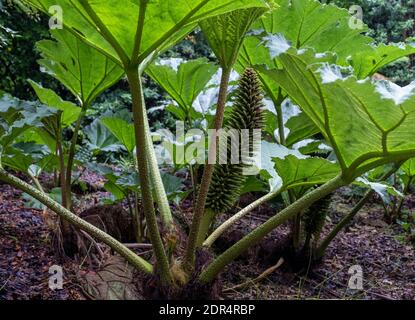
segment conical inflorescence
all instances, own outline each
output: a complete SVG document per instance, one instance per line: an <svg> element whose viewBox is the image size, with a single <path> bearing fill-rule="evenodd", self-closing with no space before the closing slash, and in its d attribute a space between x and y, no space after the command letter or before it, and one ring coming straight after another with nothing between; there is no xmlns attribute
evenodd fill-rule
<svg viewBox="0 0 415 320"><path fill-rule="evenodd" d="M238 88L235 94L235 100L231 111L224 124L224 135L226 135L226 146L227 156L225 160L219 149L219 153L218 159L222 159L216 164L208 196L206 208L211 210L217 214L225 212L231 208L237 200L239 196L246 177L243 173L244 168L248 165L243 161L247 156L253 156L255 145L253 141L255 128L260 130L264 127L263 110L263 93L260 82L254 69L247 68L240 80ZM239 152L237 163L233 165L231 153L235 153L235 149ZM242 137L249 135L249 148L243 146L243 141L247 142L247 139ZM238 142L239 146L232 148L232 144Z"/></svg>

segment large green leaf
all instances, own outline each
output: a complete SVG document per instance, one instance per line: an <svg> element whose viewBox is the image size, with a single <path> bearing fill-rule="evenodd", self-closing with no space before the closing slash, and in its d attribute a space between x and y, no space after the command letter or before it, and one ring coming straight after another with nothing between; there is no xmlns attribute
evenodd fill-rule
<svg viewBox="0 0 415 320"><path fill-rule="evenodd" d="M94 153L105 152L118 152L123 147L119 143L119 141L109 130L106 126L101 123L100 119L96 119L88 126L84 129L84 133L86 137L87 141L87 145L90 150Z"/></svg>
<svg viewBox="0 0 415 320"><path fill-rule="evenodd" d="M37 47L40 51L43 58L37 62L44 68L44 70L60 81L69 90L78 98L82 105L88 105L101 93L119 80L122 76L124 72L120 67L106 56L91 47L87 45L71 33L65 30L52 30L51 34L56 41L50 40L42 40L37 43ZM65 19L67 13L65 11Z"/></svg>
<svg viewBox="0 0 415 320"><path fill-rule="evenodd" d="M23 101L0 92L0 147L6 148L12 144L28 130L34 128L41 128L45 127L45 121L53 119L60 116L60 113L39 103Z"/></svg>
<svg viewBox="0 0 415 320"><path fill-rule="evenodd" d="M33 81L29 81L31 85L35 91L40 101L44 104L52 108L62 111L61 119L63 127L67 127L76 121L80 115L81 109L76 105L71 102L62 100L55 92L50 89L44 88L40 85Z"/></svg>
<svg viewBox="0 0 415 320"><path fill-rule="evenodd" d="M354 67L355 73L358 78L363 78L374 75L378 71L383 67L403 57L415 54L415 44L407 44L401 43L399 44L393 44L389 45L381 44L377 46L372 46L368 47L364 50L354 50L349 60L350 64Z"/></svg>
<svg viewBox="0 0 415 320"><path fill-rule="evenodd" d="M26 142L32 142L38 144L47 146L47 147L51 153L55 154L56 152L56 139L57 138L45 131L43 127L34 127L25 131L19 138L19 140Z"/></svg>
<svg viewBox="0 0 415 320"><path fill-rule="evenodd" d="M125 121L125 120L119 118L109 117L105 117L100 120L110 131L122 144L126 148L128 152L132 154L136 145L135 140L135 136L134 125Z"/></svg>
<svg viewBox="0 0 415 320"><path fill-rule="evenodd" d="M252 35L245 39L238 62L240 68L264 64L271 68L277 67L277 62L274 58L277 53L287 47L292 46L297 48L314 47L318 53L330 51L336 52L340 60L346 62L346 58L351 54L350 43L353 43L353 50L368 46L373 40L360 34L367 29L351 29L348 24L350 17L349 13L345 10L332 5L326 5L314 0L277 0L278 5L270 14L263 17L254 24ZM268 92L271 96L277 94L278 87L264 75L260 75Z"/></svg>
<svg viewBox="0 0 415 320"><path fill-rule="evenodd" d="M2 159L2 165L11 168L11 169L26 173L31 165L35 162L32 156L23 152L22 151L15 148L8 148L3 155Z"/></svg>
<svg viewBox="0 0 415 320"><path fill-rule="evenodd" d="M275 164L274 162L275 158L283 159L288 156L292 155L298 158L307 158L299 152L295 150L291 150L280 144L267 142L268 141L262 141L260 150L261 154L260 158L256 159L255 164L263 178L268 181L269 185L271 191L275 191L280 189L283 187L283 183L278 173L275 169Z"/></svg>
<svg viewBox="0 0 415 320"><path fill-rule="evenodd" d="M179 106L184 114L185 115L190 111L195 100L204 89L218 69L219 68L212 63L208 63L207 59L202 58L181 63L176 70L174 66L164 63L164 61L151 65L147 70L147 72L155 82L157 82L172 98Z"/></svg>
<svg viewBox="0 0 415 320"><path fill-rule="evenodd" d="M411 159L407 161L401 166L401 168L405 173L408 177L412 178L415 177L415 159Z"/></svg>
<svg viewBox="0 0 415 320"><path fill-rule="evenodd" d="M253 26L255 35L248 37L245 41L239 63L245 67L249 64L254 65L259 63L274 67L276 62L271 60L267 52L267 48L274 52L278 49L282 39L286 39L296 49L311 47L317 52L324 53L328 51L336 53L338 59L336 64L343 65L352 65L358 77L363 78L372 75L382 67L402 57L415 53L415 47L412 45L398 44L373 46L374 40L363 33L367 31L365 24L360 28L353 26L350 22L353 17L347 10L339 8L332 4L327 5L315 0L277 0L278 6L273 10L272 14L266 15ZM257 46L263 41L267 42L265 46Z"/></svg>
<svg viewBox="0 0 415 320"><path fill-rule="evenodd" d="M161 50L179 40L194 28L199 20L238 9L257 7L268 7L267 2L262 0L144 0L24 0L24 2L29 3L47 13L49 8L54 5L60 6L64 14L63 24L72 32L119 63L128 63L137 59L142 61L156 50ZM136 38L141 39L136 44Z"/></svg>
<svg viewBox="0 0 415 320"><path fill-rule="evenodd" d="M354 76L343 77L341 67L325 64L312 63L309 59L310 55L302 51L298 53L295 49L291 49L277 58L282 69L269 70L264 67L258 67L285 90L321 131L334 150L344 173L351 179L381 164L408 159L415 155L415 128L413 124L415 117L415 83L403 89L391 83L373 83L368 80L359 82Z"/></svg>
<svg viewBox="0 0 415 320"><path fill-rule="evenodd" d="M271 14L265 15L254 24L252 34L245 39L238 61L237 69L241 70L249 66L265 65L270 69L279 68L278 55L288 50L291 46L299 49L313 47L321 59L333 63L353 66L356 77L363 78L372 75L382 67L402 57L415 52L415 48L411 45L382 45L376 46L372 45L374 40L362 34L367 30L365 25L362 29L352 28L349 24L351 16L346 10L330 5L326 5L314 0L277 0L278 5ZM319 131L306 114L302 114L292 119L286 126L290 128L290 133L285 142L290 146L303 139L311 136ZM277 107L281 102L280 97L286 95L276 82L270 79L268 74L257 69L260 78L268 95ZM327 54L331 51L337 55Z"/></svg>
<svg viewBox="0 0 415 320"><path fill-rule="evenodd" d="M319 129L315 125L308 117L305 113L301 113L298 115L294 116L287 121L286 126L290 131L286 138L286 145L291 146L318 133L319 133Z"/></svg>
<svg viewBox="0 0 415 320"><path fill-rule="evenodd" d="M373 39L364 35L368 28L362 24L362 28L355 28L349 23L354 19L348 11L332 5L327 5L315 0L277 0L277 5L271 14L265 15L253 25L253 31L245 40L236 67L240 71L249 66L266 64L270 69L279 67L275 56L292 46L298 49L310 47L315 48L316 52L320 52L321 57L331 51L337 55L331 58L336 64L354 66L355 74L361 79L372 75L384 66L402 57L415 53L415 47L412 45L398 44L375 46ZM257 70L266 92L277 106L280 102L279 97L282 93L278 85L264 74Z"/></svg>
<svg viewBox="0 0 415 320"><path fill-rule="evenodd" d="M357 52L374 41L361 33L367 31L366 25L361 28L351 28L349 24L351 16L347 10L339 8L333 5L327 5L315 0L277 0L279 6L275 8L271 15L267 15L258 22L255 27L273 35L281 34L296 48L310 47L314 48L317 52L324 52L329 51L336 52L339 58L339 63L345 63L351 52ZM354 47L349 46L352 42Z"/></svg>
<svg viewBox="0 0 415 320"><path fill-rule="evenodd" d="M204 20L199 23L204 34L211 48L217 57L222 68L227 69L231 69L235 63L244 39L247 32L255 21L263 14L267 11L267 8L254 8L238 10L228 13L220 15Z"/></svg>
<svg viewBox="0 0 415 320"><path fill-rule="evenodd" d="M270 191L296 189L299 195L309 188L315 185L323 184L336 176L340 173L340 168L338 164L322 158L316 157L310 157L302 154L297 150L290 149L279 144L262 141L261 146L261 155L260 162L255 164L260 171L261 177L269 181Z"/></svg>
<svg viewBox="0 0 415 320"><path fill-rule="evenodd" d="M283 187L286 189L297 189L298 193L302 194L305 188L316 185L321 185L337 176L340 172L340 168L337 164L322 158L314 157L301 159L293 155L289 155L283 159L279 158L274 158L275 168L283 182Z"/></svg>
<svg viewBox="0 0 415 320"><path fill-rule="evenodd" d="M6 148L3 154L2 161L2 165L6 166L15 170L25 173L27 172L36 177L45 169L50 166L53 161L52 157L56 157L49 153L47 147L43 145L37 144L33 142L25 143L27 142L20 142L15 144L11 147Z"/></svg>

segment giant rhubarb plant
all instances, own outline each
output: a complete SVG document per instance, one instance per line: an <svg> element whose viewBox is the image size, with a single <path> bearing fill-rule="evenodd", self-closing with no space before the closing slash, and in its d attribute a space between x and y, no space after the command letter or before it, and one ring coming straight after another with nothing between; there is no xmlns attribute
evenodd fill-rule
<svg viewBox="0 0 415 320"><path fill-rule="evenodd" d="M315 0L278 0L278 5L271 14L264 16L255 23L249 37L245 39L238 61L238 69L242 69L259 64L264 64L271 68L278 67L278 54L289 46L299 49L312 47L322 55L336 54L336 64L343 66L352 66L355 74L359 79L363 79L374 74L384 66L402 57L415 53L415 48L413 44L407 44L375 45L374 40L364 34L368 29L363 23L358 27L351 23L354 19L347 10L339 8L331 4L327 5ZM274 123L268 131L275 131L278 143L291 148L307 139L311 143L311 138L320 130L303 113L290 119L285 127L283 102L287 97L287 92L260 70L257 71L268 96L273 103L276 115L269 113L266 117L266 123ZM293 227L293 244L295 248L300 234L300 220L295 217ZM294 201L295 197L291 192L286 197L288 202ZM322 151L317 148L312 151L317 152ZM314 141L314 146L321 145ZM353 43L352 50L349 43ZM289 126L288 132L284 129ZM272 136L275 132L269 132Z"/></svg>
<svg viewBox="0 0 415 320"><path fill-rule="evenodd" d="M104 243L120 254L135 267L148 273L152 272L153 268L150 264L138 256L115 239L101 230L83 220L69 210L65 208L57 201L53 199L45 193L35 179L33 179L34 186L21 180L4 169L4 165L29 174L33 178L30 168L33 163L33 155L28 159L21 156L21 152L16 159L13 146L15 141L29 130L36 128L40 131L51 131L49 130L57 127L52 124L62 121L62 111L35 103L22 101L13 98L1 93L0 100L0 179L18 188L38 200L54 212L58 213L60 217L72 225L83 230Z"/></svg>
<svg viewBox="0 0 415 320"><path fill-rule="evenodd" d="M259 0L204 0L182 1L165 0L155 1L91 1L81 0L77 1L61 0L25 0L25 2L47 13L50 6L57 5L61 7L64 13L64 25L67 30L75 35L84 42L102 53L122 67L127 75L132 95L138 165L144 210L151 240L158 263L158 268L162 282L167 283L171 282L169 267L156 219L152 188L155 189L156 200L165 224L169 229L172 225L172 218L166 194L162 183L149 133L149 128L143 96L143 91L141 79L142 73L149 63L162 51L181 39L194 28L200 20L241 9L258 8L268 9L268 2ZM197 234L199 222L203 212L203 207L199 206L195 227L191 233L195 242ZM190 245L188 262L193 262L195 246ZM207 190L201 193L204 201L210 183L205 183L201 190ZM40 201L48 203L48 199L43 199L36 194ZM221 124L221 119L219 115L217 124Z"/></svg>
<svg viewBox="0 0 415 320"><path fill-rule="evenodd" d="M137 159L145 216L157 263L157 275L163 284L173 284L174 280L189 279L194 265L198 239L204 238L202 224L207 208L210 187L215 168L212 160L206 164L199 192L184 258L184 272L175 264L172 272L156 219L154 202L156 202L168 234L165 238L167 242L175 236L172 230L172 216L155 158L143 96L141 77L147 66L164 50L182 38L199 23L222 68L222 76L213 129L222 129L230 75L242 47L238 65L241 72L247 66L253 66L277 109L288 95L301 109L305 120L310 123L309 134L320 132L334 151L333 161L321 158L302 156L280 145L264 142L268 147L266 160L262 164L274 182L280 178L280 183L275 185L270 194L255 202L254 206L266 201L282 192L295 195L289 205L216 258L198 277L201 282L209 283L235 258L284 222L298 216L313 204L372 169L385 164L403 162L415 156L415 129L411 124L414 119L414 87L400 88L384 83L377 84L361 79L371 75L382 65L414 51L412 47L372 47L370 38L361 35L362 30L349 29L347 22L350 17L346 11L311 0L280 0L273 13L261 19L245 42L244 37L251 24L270 7L268 1L251 0L137 1L112 1L25 0L47 13L50 5L59 5L63 8L65 29L124 69L129 81L132 96ZM123 256L137 268L148 273L154 272L152 266L100 230L86 223L35 188L23 182L1 168L1 179L23 190L49 207L71 223L97 237ZM238 101L259 106L259 96L242 93ZM208 237L204 245L210 245L221 232L233 224L232 220ZM288 139L284 136L281 110L277 110L281 142L285 145ZM209 158L216 160L216 138L209 147ZM232 118L232 126L241 119L237 109ZM252 206L248 206L233 218L240 219ZM298 139L304 139L306 135L296 132ZM346 70L333 64L353 67ZM343 75L352 70L354 75ZM352 40L355 46L350 49Z"/></svg>
<svg viewBox="0 0 415 320"><path fill-rule="evenodd" d="M190 269L194 263L196 250L198 243L198 239L203 239L205 230L201 227L205 213L206 202L208 198L208 194L214 172L214 165L216 158L219 139L219 133L222 128L224 119L225 107L227 99L230 77L233 68L236 62L241 47L246 34L254 22L263 14L267 11L268 7L261 6L244 9L236 10L227 14L220 15L204 20L199 23L202 30L222 69L220 85L215 117L213 128L216 132L214 137L212 137L208 150L208 160L205 166L202 177L196 202L185 255L185 268Z"/></svg>
<svg viewBox="0 0 415 320"><path fill-rule="evenodd" d="M347 10L339 8L331 4L327 5L315 0L278 0L276 8L269 14L264 16L253 25L253 30L245 40L238 61L238 69L244 69L249 66L266 65L270 68L278 67L277 54L288 45L299 49L311 47L320 53L332 52L336 54L337 58L336 64L343 66L352 66L355 74L360 80L373 75L386 65L398 59L415 53L415 46L411 44L405 44L375 45L374 40L363 33L367 31L367 27L363 23L361 28L356 28L350 25L352 17ZM278 125L280 142L284 145L290 146L305 138L315 134L315 130L310 129L307 136L296 136L292 133L292 137L285 137L281 104L286 97L286 93L282 91L278 84L273 81L257 69L260 78L268 95L273 102L278 116ZM303 117L300 125L312 126Z"/></svg>
<svg viewBox="0 0 415 320"><path fill-rule="evenodd" d="M264 236L287 220L302 212L317 201L325 197L337 189L352 182L365 173L379 166L389 163L399 163L415 156L415 130L412 125L415 108L414 85L402 89L388 83L373 84L370 80L361 81L352 75L343 78L340 67L316 61L314 50L298 50L285 47L286 52L277 55L280 68L270 70L265 67L256 67L263 73L281 87L301 108L318 128L332 147L336 155L338 164L338 174L330 170L330 174L322 176L323 185L310 191L246 236L216 259L201 275L202 280L211 281L224 266L235 258L244 250L261 240ZM307 175L312 175L314 166L307 166ZM281 162L276 160L276 167L282 175L285 171L279 170ZM293 160L286 157L286 166ZM308 177L299 177L300 181ZM302 172L297 167L296 172Z"/></svg>
<svg viewBox="0 0 415 320"><path fill-rule="evenodd" d="M43 40L37 43L37 47L42 55L42 59L38 61L44 71L50 74L61 82L75 97L81 108L81 113L76 121L68 154L68 161L66 165L65 188L67 192L63 200L65 207L70 208L71 204L70 189L71 189L72 173L76 144L81 124L87 110L94 100L104 91L117 82L123 76L124 72L118 65L105 55L87 45L71 33L66 30L56 30L51 31L53 38L57 41L49 40ZM50 90L44 89L35 84L32 84L40 100L47 105L54 106L55 94Z"/></svg>
<svg viewBox="0 0 415 320"><path fill-rule="evenodd" d="M43 57L39 62L43 71L48 73L60 81L75 97L80 107L68 101L64 101L53 91L33 82L31 84L41 102L53 108L60 110L62 114L60 119L53 124L40 129L35 129L36 133L29 136L29 140L33 139L46 145L59 156L59 166L62 204L67 210L72 208L72 174L79 130L87 110L96 97L120 79L123 74L123 70L106 56L87 45L66 30L54 30L50 32L54 40L43 40L37 43L37 47ZM66 221L61 221L64 248L67 252L72 251L71 229ZM74 124L74 128L69 147L65 147L62 133L63 129Z"/></svg>
<svg viewBox="0 0 415 320"><path fill-rule="evenodd" d="M237 155L239 159L237 164L232 163L232 146L228 140L228 136L224 140L227 150L226 159L221 160L222 154L218 157L219 161L214 168L212 180L207 199L204 217L202 221L198 244L202 244L216 216L226 212L233 207L235 203L241 195L241 190L246 179L244 172L247 165L247 161L249 156L253 157L254 153L258 151L253 142L254 138L254 130L262 130L263 126L263 94L260 83L253 69L246 69L240 80L238 89L235 94L236 98L232 107L231 113L225 121L224 130L231 130L227 134L231 133L229 137L231 141L235 141L233 135L237 135L239 139L243 130L248 130L249 134L249 154L244 154L245 152L240 149Z"/></svg>

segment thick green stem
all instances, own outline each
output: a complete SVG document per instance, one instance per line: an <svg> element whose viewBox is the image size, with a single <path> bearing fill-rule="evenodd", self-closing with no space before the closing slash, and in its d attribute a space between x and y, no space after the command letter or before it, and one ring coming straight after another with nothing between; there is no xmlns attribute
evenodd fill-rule
<svg viewBox="0 0 415 320"><path fill-rule="evenodd" d="M216 154L218 142L218 137L216 133L222 128L224 116L224 112L227 98L227 93L230 79L231 69L222 69L222 73L217 106L216 112L214 129L216 130L215 135L212 140L208 152L208 161L205 166L199 190L188 240L187 245L184 262L184 265L187 270L192 270L194 266L197 243L198 237L199 239L200 226L205 210L205 206L214 169L214 164L216 161Z"/></svg>
<svg viewBox="0 0 415 320"><path fill-rule="evenodd" d="M173 228L173 219L170 207L163 183L158 165L153 143L149 124L145 107L145 103L143 94L141 94L141 103L143 111L143 118L145 134L147 141L147 158L150 168L150 176L153 186L155 192L155 196L163 223L169 230ZM140 88L141 86L141 76L144 70L157 54L156 55L156 50L145 59L139 63L140 59L139 55L141 47L144 27L144 23L146 15L148 0L142 0L140 4L140 9L137 23L137 27L131 65L134 69L134 65L138 65L138 75L140 82Z"/></svg>
<svg viewBox="0 0 415 320"><path fill-rule="evenodd" d="M165 285L172 282L170 273L168 260L159 231L153 200L152 191L151 172L149 164L149 159L151 162L151 156L149 140L147 135L146 112L143 100L143 95L141 79L137 68L128 69L127 75L130 86L132 98L135 132L137 151L137 161L141 188L143 207L150 238L157 261L158 265L158 270L161 280Z"/></svg>
<svg viewBox="0 0 415 320"><path fill-rule="evenodd" d="M123 245L118 241L106 233L80 218L49 197L49 196L23 181L5 171L4 169L0 168L0 179L9 184L23 191L39 201L57 214L61 218L82 230L83 230L100 241L108 245L112 249L123 257L137 269L149 274L153 273L153 269L152 265L140 257Z"/></svg>
<svg viewBox="0 0 415 320"><path fill-rule="evenodd" d="M302 212L299 212L292 220L292 228L291 232L292 236L292 242L293 248L296 252L300 247L301 237L301 216ZM290 204L295 202L296 200L293 190L289 190L288 192L289 198L289 202Z"/></svg>
<svg viewBox="0 0 415 320"><path fill-rule="evenodd" d="M148 160L150 166L151 178L153 183L155 198L164 226L168 229L172 229L173 225L173 218L171 210L165 189L163 183L159 168L155 151L153 143L151 136L151 132L148 120L147 114L145 111L145 125L147 141L149 147L148 154L149 159ZM143 103L144 106L144 100Z"/></svg>
<svg viewBox="0 0 415 320"><path fill-rule="evenodd" d="M315 259L318 259L322 257L330 243L345 226L352 221L352 220L357 214L364 206L374 193L374 189L370 189L365 195L346 216L336 225L332 231L328 234L315 251L314 256ZM395 166L389 171L384 174L378 181L383 181L387 179L391 176L397 171L401 164Z"/></svg>
<svg viewBox="0 0 415 320"><path fill-rule="evenodd" d="M197 170L195 167L195 165L189 165L189 170L191 177L192 187L193 193L192 191L193 202L193 206L195 206L196 202L197 191L198 183L197 184L198 179L197 174Z"/></svg>
<svg viewBox="0 0 415 320"><path fill-rule="evenodd" d="M399 204L396 210L396 218L400 218L401 216L402 209L405 201L405 196L408 192L413 180L413 177L410 177L407 183L404 188L403 193L404 197L401 198L399 202Z"/></svg>
<svg viewBox="0 0 415 320"><path fill-rule="evenodd" d="M60 165L59 170L60 176L61 196L62 206L70 211L70 207L68 206L67 199L71 197L71 194L68 195L68 191L66 188L67 184L66 182L65 157L63 151L62 138L62 134L60 129L58 135L58 140L56 144ZM67 253L71 251L73 230L69 222L64 219L59 219L59 222L63 240L63 247L65 252Z"/></svg>
<svg viewBox="0 0 415 320"><path fill-rule="evenodd" d="M278 93L278 97L275 98L273 94L272 99L274 103L277 115L278 125L279 139L279 143L284 146L286 145L286 141L284 128L284 124L283 113L281 104L283 101L282 91L279 87Z"/></svg>
<svg viewBox="0 0 415 320"><path fill-rule="evenodd" d="M231 227L237 222L253 210L277 196L281 191L275 191L269 193L262 197L258 199L234 215L217 228L206 240L202 245L206 247L211 247L214 242L227 230Z"/></svg>
<svg viewBox="0 0 415 320"><path fill-rule="evenodd" d="M285 126L284 121L283 111L281 105L285 98L282 93L281 86L278 90L278 96L276 97L272 94L272 99L274 103L277 115L278 125L279 139L279 143L284 146L286 146ZM300 217L301 213L292 218L292 227L291 231L293 248L296 250L299 248L301 235L301 221ZM289 204L294 203L296 199L294 192L291 190L287 192L288 194Z"/></svg>
<svg viewBox="0 0 415 320"><path fill-rule="evenodd" d="M341 176L338 176L320 187L305 195L273 217L239 241L217 258L204 270L200 276L200 280L205 283L213 281L216 277L225 267L242 253L252 246L256 244L274 229L283 223L292 218L297 214L311 206L315 202L331 193L345 184Z"/></svg>
<svg viewBox="0 0 415 320"><path fill-rule="evenodd" d="M67 198L68 198L66 186L66 182L65 157L63 151L62 141L61 136L57 142L57 148L59 160L59 167L60 179L61 191L62 203L63 207L67 208L68 210Z"/></svg>
<svg viewBox="0 0 415 320"><path fill-rule="evenodd" d="M81 112L77 120L74 130L72 138L70 143L70 147L68 155L68 160L66 170L66 183L67 197L66 201L68 208L72 208L72 199L71 195L72 189L72 175L76 149L80 128L83 120L86 114L86 111L88 107L85 103L82 107Z"/></svg>
<svg viewBox="0 0 415 320"><path fill-rule="evenodd" d="M142 241L142 237L140 225L139 220L138 208L137 206L132 204L130 197L130 193L129 192L126 196L127 201L130 215L132 220L132 223L134 231L135 238L137 243L139 243Z"/></svg>
<svg viewBox="0 0 415 320"><path fill-rule="evenodd" d="M213 220L216 215L216 214L213 210L209 209L207 209L203 215L200 227L199 236L197 242L197 247L198 247L202 246L207 236L211 226Z"/></svg>
<svg viewBox="0 0 415 320"><path fill-rule="evenodd" d="M328 246L331 242L337 235L356 215L363 207L372 196L375 192L373 190L369 190L365 195L347 215L341 220L327 236L321 243L315 252L314 257L316 260L322 257Z"/></svg>

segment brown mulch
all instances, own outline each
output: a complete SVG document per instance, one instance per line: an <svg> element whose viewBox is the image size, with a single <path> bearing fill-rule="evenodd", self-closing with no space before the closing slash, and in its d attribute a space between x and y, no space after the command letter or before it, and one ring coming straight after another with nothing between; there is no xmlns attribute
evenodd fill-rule
<svg viewBox="0 0 415 320"><path fill-rule="evenodd" d="M50 232L43 220L41 211L24 208L24 203L21 199L21 192L0 183L0 300L10 300L15 299L22 300L49 299L54 300L83 299L79 286L73 281L75 272L77 266L71 262L64 262L58 261L52 249ZM49 289L49 268L53 265L60 265L63 269L63 290L57 290L53 291Z"/></svg>
<svg viewBox="0 0 415 320"><path fill-rule="evenodd" d="M294 274L281 267L260 283L254 284L244 290L227 292L224 299L265 299L269 300L278 299L382 299L389 300L404 299L415 300L415 250L414 246L402 240L403 231L398 225L390 226L383 221L383 213L382 208L377 201L367 204L349 227L338 235L330 245L322 262L308 270L307 276ZM225 278L229 280L224 286L229 288L255 278L268 268L261 263L238 261L228 267ZM346 200L343 192L339 192L333 196L330 208L330 219L323 230L324 235L353 207L355 200ZM362 266L363 274L363 290L352 290L348 288L348 283L351 276L349 268L356 265ZM259 209L241 223L249 228L256 224L256 220L266 219L268 212ZM270 238L287 235L287 228L282 226ZM275 257L275 264L279 258Z"/></svg>
<svg viewBox="0 0 415 320"><path fill-rule="evenodd" d="M396 299L415 299L415 251L413 246L401 240L402 231L399 226L391 226L383 223L381 206L374 202L364 208L353 224L338 236L329 247L325 259L318 265L309 270L308 276L289 273L284 265L260 282L242 289L221 293L223 299ZM20 192L4 184L0 184L0 300L23 299L85 299L79 284L78 278L79 264L69 261L64 263L57 261L51 247L51 236L40 211L25 208ZM257 277L270 266L252 257L259 252L254 251L231 264L223 274L224 288L229 288ZM267 205L253 212L235 227L237 238L269 218L277 209ZM325 227L324 232L328 231L353 205L356 200L347 199L341 192L334 196L331 206L330 220ZM49 267L56 264L64 268L64 290L53 291L48 288ZM348 289L349 268L354 265L359 265L363 268L364 283L362 291ZM270 240L286 236L288 229L285 225L266 238ZM99 199L99 195L91 194L86 196ZM249 203L252 199L247 197L243 200ZM280 259L276 255L275 264Z"/></svg>

